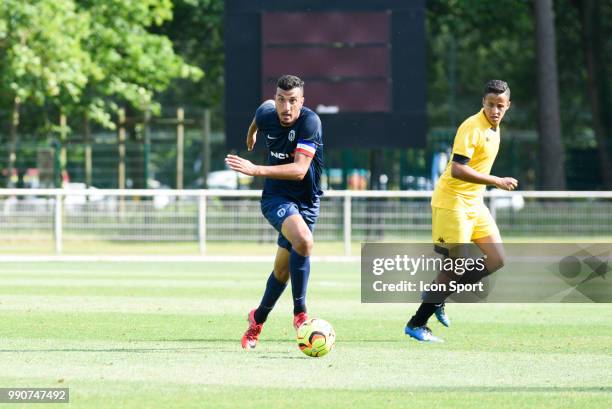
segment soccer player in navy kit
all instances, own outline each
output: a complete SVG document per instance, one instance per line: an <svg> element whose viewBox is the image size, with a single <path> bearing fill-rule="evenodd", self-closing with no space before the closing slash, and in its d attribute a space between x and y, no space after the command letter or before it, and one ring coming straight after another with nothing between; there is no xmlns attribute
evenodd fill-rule
<svg viewBox="0 0 612 409"><path fill-rule="evenodd" d="M268 279L263 297L259 306L248 314L249 327L240 341L244 349L255 348L264 323L290 278L294 307L294 318L293 323L295 330L308 319L305 300L310 268L310 256L313 244L312 232L319 212L320 180L323 162L321 121L317 114L304 106L304 82L296 76L285 75L278 78L275 99L266 101L256 110L255 117L248 130L246 143L248 150L252 150L257 138L264 139L268 150L268 166L257 165L236 155L227 155L226 162L231 169L247 175L265 177L260 208L264 216L279 233L277 252L273 270Z"/></svg>

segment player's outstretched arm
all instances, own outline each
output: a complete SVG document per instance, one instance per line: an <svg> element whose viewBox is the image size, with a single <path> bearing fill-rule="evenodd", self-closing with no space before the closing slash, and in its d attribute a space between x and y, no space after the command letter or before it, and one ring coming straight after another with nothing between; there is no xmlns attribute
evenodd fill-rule
<svg viewBox="0 0 612 409"><path fill-rule="evenodd" d="M293 163L273 166L266 166L256 165L248 160L235 155L228 154L225 160L226 164L233 170L251 176L259 176L273 179L294 180L302 180L308 171L312 158L308 156L298 152Z"/></svg>
<svg viewBox="0 0 612 409"><path fill-rule="evenodd" d="M463 164L453 161L451 165L451 177L467 182L479 184L492 185L504 190L512 191L518 186L518 182L516 179L509 177L505 177L501 178L496 176L483 174L475 170L466 164Z"/></svg>

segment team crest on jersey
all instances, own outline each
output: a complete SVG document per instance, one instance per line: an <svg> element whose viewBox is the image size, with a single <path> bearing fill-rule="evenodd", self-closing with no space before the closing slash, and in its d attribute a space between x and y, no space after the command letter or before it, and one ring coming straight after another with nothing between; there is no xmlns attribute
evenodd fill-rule
<svg viewBox="0 0 612 409"><path fill-rule="evenodd" d="M293 142L295 138L295 130L292 129L289 133L288 136L288 140L291 142Z"/></svg>

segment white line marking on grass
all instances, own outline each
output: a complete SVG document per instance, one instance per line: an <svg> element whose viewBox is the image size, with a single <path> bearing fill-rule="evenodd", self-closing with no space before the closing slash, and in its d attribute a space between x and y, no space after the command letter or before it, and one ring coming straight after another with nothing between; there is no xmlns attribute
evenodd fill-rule
<svg viewBox="0 0 612 409"><path fill-rule="evenodd" d="M209 295L200 298L192 297L176 297L102 296L80 295L71 296L57 295L6 295L0 294L0 312L6 311L47 312L56 312L82 314L87 313L124 313L147 314L213 315L226 314L238 316L242 319L253 305L253 299L229 298L219 291L219 297L214 298ZM364 314L372 309L370 305L360 303L357 297L353 300L324 300L311 297L314 311L322 313L332 311L336 314ZM288 311L289 299L279 300L279 311ZM396 319L394 315L390 318Z"/></svg>
<svg viewBox="0 0 612 409"><path fill-rule="evenodd" d="M247 256L233 255L211 256L187 256L183 255L177 256L143 255L55 255L42 256L21 255L4 255L0 257L0 262L274 262L274 256ZM311 261L316 262L359 262L361 257L355 256L311 256Z"/></svg>

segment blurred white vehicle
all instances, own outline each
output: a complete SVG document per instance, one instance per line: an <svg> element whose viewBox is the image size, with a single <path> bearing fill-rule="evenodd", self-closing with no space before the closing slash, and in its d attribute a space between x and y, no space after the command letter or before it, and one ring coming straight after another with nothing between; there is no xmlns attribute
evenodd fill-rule
<svg viewBox="0 0 612 409"><path fill-rule="evenodd" d="M248 188L254 177L241 174L232 170L222 170L220 171L214 171L209 174L207 178L207 188L212 189L231 189Z"/></svg>

